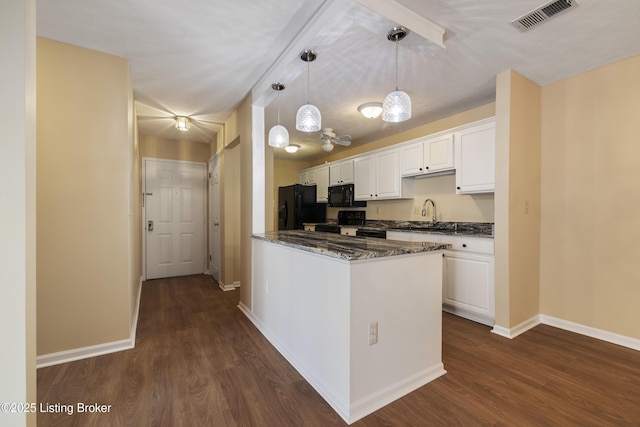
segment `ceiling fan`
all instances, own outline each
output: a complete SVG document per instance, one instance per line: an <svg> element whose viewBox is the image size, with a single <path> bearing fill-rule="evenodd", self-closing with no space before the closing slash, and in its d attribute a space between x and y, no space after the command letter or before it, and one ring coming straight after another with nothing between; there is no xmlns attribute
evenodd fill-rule
<svg viewBox="0 0 640 427"><path fill-rule="evenodd" d="M329 152L333 150L334 146L333 144L345 146L350 146L352 137L349 135L336 136L336 134L332 128L324 128L321 133L319 138L322 142L323 145L322 148L324 151Z"/></svg>

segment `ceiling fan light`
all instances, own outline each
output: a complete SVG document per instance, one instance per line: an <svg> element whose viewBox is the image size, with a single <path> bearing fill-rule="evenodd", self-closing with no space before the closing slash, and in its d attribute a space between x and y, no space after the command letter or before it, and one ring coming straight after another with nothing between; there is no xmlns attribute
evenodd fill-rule
<svg viewBox="0 0 640 427"><path fill-rule="evenodd" d="M382 103L378 102L371 102L360 105L358 108L359 112L366 118L377 118L382 112Z"/></svg>
<svg viewBox="0 0 640 427"><path fill-rule="evenodd" d="M411 100L409 96L405 91L395 90L387 95L384 100L382 110L382 120L388 122L400 122L405 121L411 118Z"/></svg>
<svg viewBox="0 0 640 427"><path fill-rule="evenodd" d="M291 144L287 146L286 145L285 150L289 153L293 153L297 152L300 147L300 146L295 144Z"/></svg>
<svg viewBox="0 0 640 427"><path fill-rule="evenodd" d="M296 117L296 130L304 132L315 132L321 130L321 114L318 108L311 104L305 104L299 108Z"/></svg>
<svg viewBox="0 0 640 427"><path fill-rule="evenodd" d="M175 119L175 127L177 130L185 132L190 130L190 125L191 121L189 117L181 116L176 116Z"/></svg>
<svg viewBox="0 0 640 427"><path fill-rule="evenodd" d="M334 145L330 142L327 142L322 145L322 149L326 152L330 152L334 149Z"/></svg>
<svg viewBox="0 0 640 427"><path fill-rule="evenodd" d="M268 141L269 146L278 148L287 147L289 144L289 134L287 130L284 126L278 124L272 127L269 132Z"/></svg>

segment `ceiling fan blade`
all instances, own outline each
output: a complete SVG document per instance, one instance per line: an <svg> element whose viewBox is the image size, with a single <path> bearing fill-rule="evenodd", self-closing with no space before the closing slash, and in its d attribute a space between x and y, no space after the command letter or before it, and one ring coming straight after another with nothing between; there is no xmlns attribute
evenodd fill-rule
<svg viewBox="0 0 640 427"><path fill-rule="evenodd" d="M344 146L346 147L351 145L351 141L350 140L340 141L342 140L337 140L336 139L335 144L339 145Z"/></svg>

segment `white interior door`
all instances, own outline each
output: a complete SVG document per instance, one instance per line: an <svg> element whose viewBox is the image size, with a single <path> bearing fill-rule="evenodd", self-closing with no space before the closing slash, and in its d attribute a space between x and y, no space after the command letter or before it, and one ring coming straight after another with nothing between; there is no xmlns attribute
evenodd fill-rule
<svg viewBox="0 0 640 427"><path fill-rule="evenodd" d="M153 159L145 159L145 208L146 278L150 279L204 273L205 265L205 164Z"/></svg>
<svg viewBox="0 0 640 427"><path fill-rule="evenodd" d="M221 251L220 234L220 188L219 155L216 154L209 162L209 220L210 252L211 256L209 269L212 276L218 283L220 279Z"/></svg>

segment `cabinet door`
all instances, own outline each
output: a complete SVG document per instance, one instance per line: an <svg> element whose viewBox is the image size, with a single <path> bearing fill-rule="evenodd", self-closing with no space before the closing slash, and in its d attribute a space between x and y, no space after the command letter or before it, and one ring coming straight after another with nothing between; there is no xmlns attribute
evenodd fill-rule
<svg viewBox="0 0 640 427"><path fill-rule="evenodd" d="M354 160L354 200L370 200L374 199L373 170L374 165L372 156L362 156L364 157L359 157Z"/></svg>
<svg viewBox="0 0 640 427"><path fill-rule="evenodd" d="M342 184L341 164L337 163L339 164L331 164L329 167L329 181L331 186L338 185Z"/></svg>
<svg viewBox="0 0 640 427"><path fill-rule="evenodd" d="M305 185L306 183L306 171L301 171L298 173L299 179L299 184Z"/></svg>
<svg viewBox="0 0 640 427"><path fill-rule="evenodd" d="M322 167L315 170L316 176L316 201L319 203L328 203L329 172L329 167Z"/></svg>
<svg viewBox="0 0 640 427"><path fill-rule="evenodd" d="M409 176L421 174L424 172L424 162L423 147L424 143L421 141L416 143L410 144L401 148L402 165L401 174L403 176Z"/></svg>
<svg viewBox="0 0 640 427"><path fill-rule="evenodd" d="M495 318L494 299L494 262L492 256L488 256L451 251L445 251L443 274L443 304L459 309L461 314L468 313L474 313L487 320L491 320Z"/></svg>
<svg viewBox="0 0 640 427"><path fill-rule="evenodd" d="M401 180L399 168L399 153L397 149L380 153L375 156L375 173L376 181L374 197L377 199L398 198L401 196Z"/></svg>
<svg viewBox="0 0 640 427"><path fill-rule="evenodd" d="M425 141L423 151L425 168L427 172L433 172L454 169L454 151L453 134L449 134L429 139Z"/></svg>
<svg viewBox="0 0 640 427"><path fill-rule="evenodd" d="M313 169L312 170L308 170L306 176L306 185L316 185L317 183L317 170Z"/></svg>
<svg viewBox="0 0 640 427"><path fill-rule="evenodd" d="M456 188L457 194L489 193L494 191L495 185L495 121L469 128L454 134L455 142Z"/></svg>
<svg viewBox="0 0 640 427"><path fill-rule="evenodd" d="M353 160L348 160L340 164L341 168L341 176L342 184L348 184L354 182L354 164Z"/></svg>

